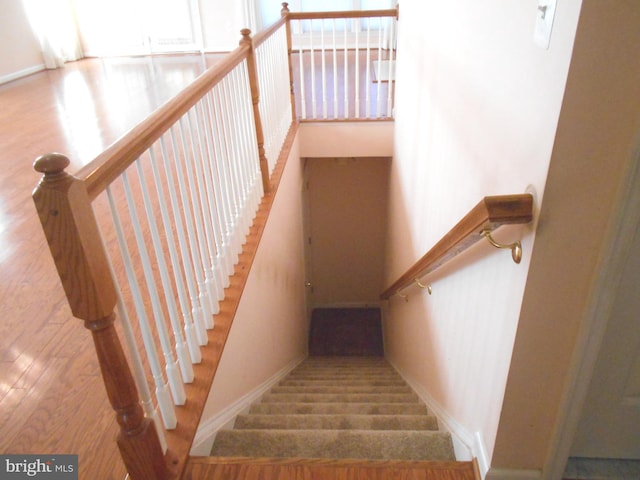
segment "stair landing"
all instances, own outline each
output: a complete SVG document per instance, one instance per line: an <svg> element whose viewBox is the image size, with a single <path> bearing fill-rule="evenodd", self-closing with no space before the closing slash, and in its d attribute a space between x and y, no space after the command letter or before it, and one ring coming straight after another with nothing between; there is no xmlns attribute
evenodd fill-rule
<svg viewBox="0 0 640 480"><path fill-rule="evenodd" d="M364 479L375 480L480 480L480 475L475 462L395 461L375 461L310 459L267 458L215 457L193 457L188 462L181 480L332 480Z"/></svg>

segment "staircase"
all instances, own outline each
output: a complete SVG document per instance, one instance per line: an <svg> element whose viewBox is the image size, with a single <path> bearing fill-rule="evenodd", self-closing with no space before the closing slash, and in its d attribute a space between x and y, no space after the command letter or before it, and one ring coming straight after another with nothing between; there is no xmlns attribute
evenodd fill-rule
<svg viewBox="0 0 640 480"><path fill-rule="evenodd" d="M438 431L436 419L428 414L426 408L411 389L382 357L310 357L252 407L249 414L237 417L234 429L219 431L210 455L216 456L338 458L392 460L429 460L450 461L455 459L449 434Z"/></svg>

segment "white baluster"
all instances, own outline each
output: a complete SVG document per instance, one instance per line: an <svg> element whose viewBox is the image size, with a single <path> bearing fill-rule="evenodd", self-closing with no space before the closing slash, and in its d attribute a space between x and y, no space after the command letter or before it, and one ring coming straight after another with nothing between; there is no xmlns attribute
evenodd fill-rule
<svg viewBox="0 0 640 480"><path fill-rule="evenodd" d="M198 189L194 173L194 169L198 162L195 157L195 153L185 156L185 168L187 175L190 197L190 203L192 210L200 256L198 265L204 274L204 285L200 285L201 291L201 298L206 298L209 314L204 317L206 329L213 329L213 315L217 307L212 296L214 289L212 271L209 264L210 255L209 250L208 240L202 218L202 212L204 208L201 202L202 194ZM195 146L192 139L193 135L188 113L179 122L181 129L181 135L186 141L183 120L184 119L187 126L190 141L191 152L195 152Z"/></svg>
<svg viewBox="0 0 640 480"><path fill-rule="evenodd" d="M306 90L304 70L304 66L303 51L301 47L298 54L299 62L299 66L300 88L301 93L300 98L301 109L300 116L302 120L307 119L306 106Z"/></svg>
<svg viewBox="0 0 640 480"><path fill-rule="evenodd" d="M339 117L338 90L338 78L337 55L337 48L336 25L336 19L332 19L332 47L333 69L333 104L334 114L333 118L336 119Z"/></svg>
<svg viewBox="0 0 640 480"><path fill-rule="evenodd" d="M229 263L226 258L228 250L227 240L225 233L225 224L226 222L223 197L224 193L224 185L220 178L218 170L218 165L220 154L215 135L215 124L209 94L203 99L201 107L203 111L203 115L206 119L206 129L207 145L209 152L209 160L206 166L206 172L210 187L208 187L212 196L211 201L214 208L211 213L212 221L217 248L216 265L220 272L220 285L222 288L222 298L224 295L224 288L229 287L229 276L232 272Z"/></svg>
<svg viewBox="0 0 640 480"><path fill-rule="evenodd" d="M325 19L320 19L321 35L321 71L322 93L322 103L323 119L327 119L327 97L326 86L327 82L326 75L325 43Z"/></svg>
<svg viewBox="0 0 640 480"><path fill-rule="evenodd" d="M212 316L211 308L206 292L206 281L204 277L204 269L202 268L201 255L199 247L198 237L195 228L195 223L190 206L192 199L185 177L187 158L183 136L182 124L179 124L180 142L181 148L179 151L173 128L170 132L172 146L175 153L176 171L185 220L187 232L187 238L189 242L189 249L193 271L198 287L197 295L193 290L195 286L191 285L192 305L197 305L198 309L194 313L194 324L199 345L205 345L209 342L206 331L207 319Z"/></svg>
<svg viewBox="0 0 640 480"><path fill-rule="evenodd" d="M317 103L316 99L315 74L315 62L314 41L313 21L312 19L308 21L310 26L309 29L310 31L309 35L310 41L310 51L311 67L310 71L311 79L311 85L312 113L312 118L315 119L317 118Z"/></svg>
<svg viewBox="0 0 640 480"><path fill-rule="evenodd" d="M193 345L189 346L188 337L187 328L192 322L184 284L182 263L178 257L173 232L180 229L181 225L171 225L162 179L160 175L159 165L152 147L149 151L153 176L155 182L161 216L171 263L174 272L172 276L175 282L186 336L183 336L178 311L172 292L172 287L164 257L159 263L164 292L165 294L172 327L176 344L176 351L180 364L183 378L186 383L192 383L194 376L192 363L187 357L187 352L191 360L199 354L199 349L192 351ZM145 190L143 190L147 215L152 214L151 203ZM138 168L141 181L145 178L139 161ZM154 226L151 228L157 230L154 219L150 217L150 223ZM156 255L160 257L160 253L157 249L162 248L154 243L156 250ZM164 144L160 153L165 154Z"/></svg>
<svg viewBox="0 0 640 480"><path fill-rule="evenodd" d="M163 165L167 179L170 202L172 206L174 226L178 239L180 254L175 260L182 265L187 286L188 294L191 301L191 312L187 300L183 281L181 276L176 276L176 281L178 285L179 297L184 318L186 339L192 362L201 363L201 356L195 323L202 313L197 296L191 257L189 253L186 239L184 234L183 221L180 207L178 202L175 183L164 138L163 136L160 140L161 145ZM174 148L174 160L178 154ZM174 272L179 270L174 264ZM165 227L169 224L166 220Z"/></svg>
<svg viewBox="0 0 640 480"><path fill-rule="evenodd" d="M355 83L354 87L355 93L355 118L360 118L360 73L359 44L359 38L360 28L356 26L355 31L355 65L354 69L355 77ZM356 23L354 20L354 24Z"/></svg>
<svg viewBox="0 0 640 480"><path fill-rule="evenodd" d="M366 88L365 103L366 101L365 114L366 118L370 118L370 88L371 81L370 77L371 63L371 18L367 18L366 49L366 65L365 70L366 74L366 78L365 82Z"/></svg>
<svg viewBox="0 0 640 480"><path fill-rule="evenodd" d="M392 80L392 76L396 73L391 70L394 66L394 56L396 28L395 18L389 19L391 34L390 32L389 49L390 52L389 57L389 67L388 76L389 78L387 94L387 117L392 117L393 113L392 109L393 107L393 89L395 84Z"/></svg>
<svg viewBox="0 0 640 480"><path fill-rule="evenodd" d="M186 400L186 395L178 367L177 361L174 357L165 322L164 315L162 310L150 260L148 254L144 236L140 227L141 223L135 206L135 202L130 185L128 181L127 173L125 170L121 176L130 213L133 228L149 295L158 336L165 361L165 372L166 372L175 405L183 405Z"/></svg>
<svg viewBox="0 0 640 480"><path fill-rule="evenodd" d="M234 264L237 263L238 257L241 250L243 241L242 234L242 220L241 216L242 200L242 186L238 163L233 143L233 131L231 118L232 116L227 106L227 91L224 82L221 82L218 99L220 107L222 121L221 125L224 133L224 141L227 152L227 164L229 168L231 184L233 185L233 211L232 223L233 227L232 234L232 242L234 258Z"/></svg>
<svg viewBox="0 0 640 480"><path fill-rule="evenodd" d="M137 169L143 198L143 203L149 227L156 258L156 263L159 271L170 323L174 336L177 360L184 382L189 383L193 381L193 369L189 358L186 344L178 317L178 311L163 248L160 239L160 235L156 222L142 163L138 159L135 163ZM166 203L164 199L164 193L161 184L155 184L158 191L158 199L163 220L166 216ZM171 230L169 230L166 238L170 253L175 256L175 249ZM154 172L154 176L157 175L156 161L151 147L149 151L151 159L151 167ZM158 295L155 315L160 313L164 319Z"/></svg>
<svg viewBox="0 0 640 480"><path fill-rule="evenodd" d="M232 272L235 261L235 248L233 235L235 223L234 200L235 196L234 185L231 173L229 155L226 143L225 131L222 119L221 105L219 101L220 92L220 88L216 87L212 93L211 104L211 108L214 115L214 122L216 135L214 140L219 152L218 159L218 169L223 185L224 196L223 196L225 224L224 225L224 234L227 247L225 255L225 259L227 263L227 269Z"/></svg>
<svg viewBox="0 0 640 480"><path fill-rule="evenodd" d="M207 95L207 107L212 124L211 127L211 138L213 149L213 162L211 167L214 181L214 184L218 186L215 190L216 202L219 206L218 211L222 241L221 247L222 251L222 262L225 274L225 281L223 285L225 288L229 286L229 276L233 274L233 263L231 258L230 235L229 188L223 167L225 161L224 156L224 147L220 135L216 119L216 114L213 104L213 95L210 91Z"/></svg>
<svg viewBox="0 0 640 480"><path fill-rule="evenodd" d="M210 132L201 101L192 108L199 140L200 162L196 163L196 174L199 181L200 190L203 194L203 219L210 248L210 263L215 286L214 297L215 305L218 305L214 313L219 313L219 302L224 298L224 289L223 272L220 263L220 252L221 240L219 232L219 224L216 217L215 195L214 190L218 187L213 185L210 172L211 155Z"/></svg>
<svg viewBox="0 0 640 480"><path fill-rule="evenodd" d="M346 119L350 118L349 105L349 88L348 65L349 65L348 58L348 27L347 20L343 18L344 24L344 110L344 118Z"/></svg>
<svg viewBox="0 0 640 480"><path fill-rule="evenodd" d="M376 114L376 118L380 118L382 109L382 84L381 80L382 70L382 55L383 33L382 25L379 26L378 33L378 59L377 70L376 74L378 79L377 88Z"/></svg>
<svg viewBox="0 0 640 480"><path fill-rule="evenodd" d="M162 372L157 351L155 346L140 289L133 267L133 263L127 245L116 204L110 187L107 187L107 193L119 247L136 312L142 336L143 344L145 348L155 387L155 394L162 419L166 429L174 429L177 424L177 419Z"/></svg>

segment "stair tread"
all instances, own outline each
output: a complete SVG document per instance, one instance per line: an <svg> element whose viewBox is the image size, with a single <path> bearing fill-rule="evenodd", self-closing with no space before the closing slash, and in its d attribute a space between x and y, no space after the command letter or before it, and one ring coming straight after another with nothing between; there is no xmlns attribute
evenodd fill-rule
<svg viewBox="0 0 640 480"><path fill-rule="evenodd" d="M279 385L271 389L270 393L285 394L289 394L293 393L297 394L332 393L385 393L390 394L413 393L411 389L407 385L387 386L355 385L331 386L333 385L312 385L284 386Z"/></svg>
<svg viewBox="0 0 640 480"><path fill-rule="evenodd" d="M284 430L280 429L264 430L223 430L218 433L211 454L215 456L236 455L278 457L346 458L418 460L453 460L451 440L449 434L438 431L415 431L411 430L395 431L351 430Z"/></svg>
<svg viewBox="0 0 640 480"><path fill-rule="evenodd" d="M436 417L429 415L364 415L354 414L350 415L342 414L325 415L313 414L309 415L301 414L282 415L274 414L250 414L237 416L234 429L265 429L269 428L282 429L323 429L380 430L438 430Z"/></svg>
<svg viewBox="0 0 640 480"><path fill-rule="evenodd" d="M420 403L411 403L407 404L399 403L346 403L334 402L322 403L318 402L314 403L263 403L251 405L250 413L298 413L302 414L321 413L342 413L379 414L426 414L427 410L426 406Z"/></svg>
<svg viewBox="0 0 640 480"><path fill-rule="evenodd" d="M317 402L326 403L332 402L349 403L415 403L419 402L418 396L413 393L310 393L267 393L262 398L262 403L313 403Z"/></svg>
<svg viewBox="0 0 640 480"><path fill-rule="evenodd" d="M219 430L210 455L228 457L237 456L283 458L294 457L303 458L403 460L407 461L426 460L448 461L455 460L450 433L438 430L437 418L429 414L426 406L393 367L378 357L372 359L352 358L308 358L262 397L261 401L252 405L247 414L237 416L233 430Z"/></svg>
<svg viewBox="0 0 640 480"><path fill-rule="evenodd" d="M362 378L356 379L304 379L291 379L289 378L281 381L278 385L283 386L355 386L407 386L406 382L400 379L366 379Z"/></svg>

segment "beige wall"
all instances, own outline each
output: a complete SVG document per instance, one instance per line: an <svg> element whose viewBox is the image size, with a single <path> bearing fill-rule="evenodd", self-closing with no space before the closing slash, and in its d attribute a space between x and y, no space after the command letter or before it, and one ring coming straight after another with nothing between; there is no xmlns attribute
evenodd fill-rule
<svg viewBox="0 0 640 480"><path fill-rule="evenodd" d="M387 270L390 283L440 239L482 196L533 191L539 204L545 186L569 65L581 0L559 1L549 50L534 45L533 34L538 2L500 0L489 5L472 0L433 1L411 0L401 4L398 46L395 140L395 157L392 165ZM485 470L493 454L512 351L534 243L533 227L502 229L494 236L505 241L522 238L524 255L521 265L514 264L508 252L498 251L483 243L425 279L433 285L432 297L417 288L407 290L409 301L391 298L385 324L387 356L427 397L471 449L471 454L481 456Z"/></svg>
<svg viewBox="0 0 640 480"><path fill-rule="evenodd" d="M21 0L0 0L0 83L10 80L18 76L30 73L44 68L44 63L40 51L39 43L32 32Z"/></svg>
<svg viewBox="0 0 640 480"><path fill-rule="evenodd" d="M304 271L301 198L302 174L297 141L290 156L272 209L220 363L202 419L206 421L271 377L293 361L306 356L308 324L304 303Z"/></svg>
<svg viewBox="0 0 640 480"><path fill-rule="evenodd" d="M597 288L600 272L607 270L608 243L617 240L608 238L627 219L619 218L618 213L629 177L630 165L639 148L640 133L640 3L634 0L614 1L584 0L576 37L574 50L547 180L537 236L518 327L494 458L496 467L538 469L561 447L552 443L556 423L562 414L563 395L573 379L568 376L576 358L573 350L586 325L601 320L593 317L594 303L613 293L615 285L605 281ZM542 478L556 478L551 470Z"/></svg>

